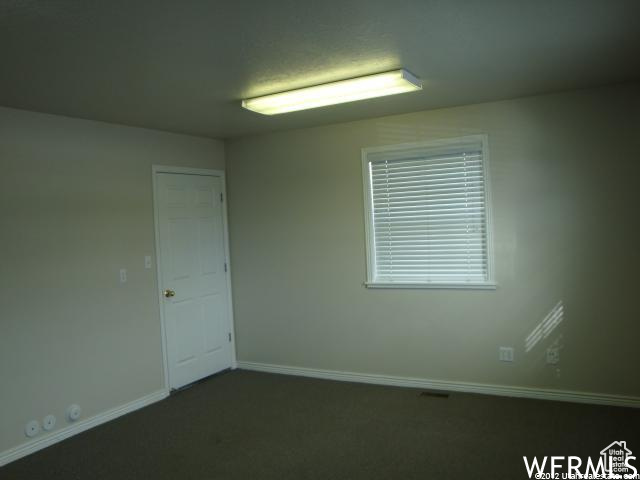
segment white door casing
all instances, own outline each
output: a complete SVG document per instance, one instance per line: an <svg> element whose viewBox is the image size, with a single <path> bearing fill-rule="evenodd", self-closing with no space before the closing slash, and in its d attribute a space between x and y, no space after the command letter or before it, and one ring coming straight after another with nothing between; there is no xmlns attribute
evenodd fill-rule
<svg viewBox="0 0 640 480"><path fill-rule="evenodd" d="M226 220L223 201L224 179L221 174L186 173L183 169L176 169L155 167L154 172L154 182L159 290L164 334L165 376L169 388L179 388L207 376L233 366L235 354L232 338L230 287L228 274ZM170 173L173 169L181 173Z"/></svg>

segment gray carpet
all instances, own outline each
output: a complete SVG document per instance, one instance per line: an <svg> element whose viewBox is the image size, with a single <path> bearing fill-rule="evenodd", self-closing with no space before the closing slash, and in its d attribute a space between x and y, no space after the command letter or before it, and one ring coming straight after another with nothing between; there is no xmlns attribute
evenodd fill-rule
<svg viewBox="0 0 640 480"><path fill-rule="evenodd" d="M158 403L78 435L0 469L0 479L96 480L105 479L148 479L152 480L207 479L368 479L527 479L522 456L572 455L597 457L600 450L615 440L626 440L629 448L640 458L640 410L453 393L449 398L420 395L421 390L337 382L242 371L235 371L213 377Z"/></svg>

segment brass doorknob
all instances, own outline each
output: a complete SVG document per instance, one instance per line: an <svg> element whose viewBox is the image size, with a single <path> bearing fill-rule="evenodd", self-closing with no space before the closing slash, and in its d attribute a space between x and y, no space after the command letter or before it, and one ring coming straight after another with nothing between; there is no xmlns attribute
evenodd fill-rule
<svg viewBox="0 0 640 480"><path fill-rule="evenodd" d="M169 289L165 289L167 290L164 290L164 296L167 298L174 297L175 295L175 291Z"/></svg>

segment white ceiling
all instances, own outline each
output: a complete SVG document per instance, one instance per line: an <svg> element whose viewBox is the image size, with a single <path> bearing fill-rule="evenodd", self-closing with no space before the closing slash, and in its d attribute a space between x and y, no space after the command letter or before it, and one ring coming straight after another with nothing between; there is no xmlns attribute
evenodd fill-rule
<svg viewBox="0 0 640 480"><path fill-rule="evenodd" d="M90 119L221 138L456 105L627 81L640 78L640 0L387 0L261 0L210 1L186 0L0 0L0 105ZM242 98L397 68L404 67L423 79L426 88L420 92L276 116L263 116L240 108Z"/></svg>

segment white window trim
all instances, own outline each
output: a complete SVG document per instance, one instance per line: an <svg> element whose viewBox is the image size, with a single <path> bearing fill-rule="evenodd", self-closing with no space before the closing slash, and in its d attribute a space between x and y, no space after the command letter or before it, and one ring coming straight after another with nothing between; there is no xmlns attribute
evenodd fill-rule
<svg viewBox="0 0 640 480"><path fill-rule="evenodd" d="M414 289L418 288L435 289L497 289L494 274L492 205L489 169L489 152L487 135L483 134L418 142L362 148L362 168L365 218L366 258L367 279L363 284L368 288L375 288ZM487 252L487 282L463 283L449 282L445 283L427 282L383 282L375 280L375 251L372 218L372 191L369 174L369 163L368 156L373 153L379 153L418 148L435 148L469 142L478 142L482 143L483 161L483 170L485 190L485 212Z"/></svg>

